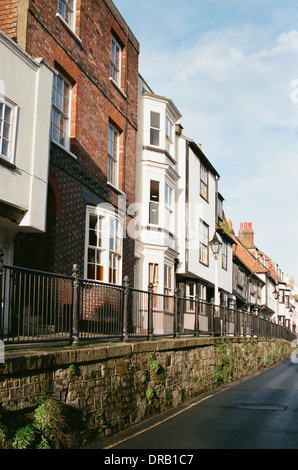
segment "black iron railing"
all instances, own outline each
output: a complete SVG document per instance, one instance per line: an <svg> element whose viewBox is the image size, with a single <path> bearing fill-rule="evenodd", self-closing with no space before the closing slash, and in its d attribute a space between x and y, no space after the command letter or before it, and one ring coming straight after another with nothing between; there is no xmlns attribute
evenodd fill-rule
<svg viewBox="0 0 298 470"><path fill-rule="evenodd" d="M197 336L240 336L280 338L292 341L296 336L286 327L255 314L224 306L219 307L195 297L189 298L181 296L179 289L176 289L173 295L163 295L155 293L151 284L146 291L131 288L126 277L123 286L119 286L81 279L76 265L74 265L72 276L65 276L0 264L0 339L6 344L17 344L66 341L70 343L115 338L120 340L137 339L150 339L161 336L179 337L184 335Z"/></svg>

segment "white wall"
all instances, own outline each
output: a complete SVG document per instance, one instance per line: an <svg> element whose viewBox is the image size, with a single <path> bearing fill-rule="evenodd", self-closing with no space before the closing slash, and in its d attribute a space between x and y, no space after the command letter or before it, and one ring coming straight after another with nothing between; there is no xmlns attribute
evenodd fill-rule
<svg viewBox="0 0 298 470"><path fill-rule="evenodd" d="M0 31L0 93L17 105L18 113L18 120L16 124L16 143L14 161L15 168L10 168L0 163L0 201L27 212L19 226L10 226L10 231L28 230L45 231L47 190L49 155L49 144L51 109L52 83L53 72L46 66L32 59ZM4 223L2 219L0 226L4 230Z"/></svg>

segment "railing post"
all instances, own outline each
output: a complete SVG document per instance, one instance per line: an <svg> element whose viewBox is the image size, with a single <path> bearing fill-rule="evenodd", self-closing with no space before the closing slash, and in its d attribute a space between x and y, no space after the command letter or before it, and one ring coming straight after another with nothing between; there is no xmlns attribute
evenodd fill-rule
<svg viewBox="0 0 298 470"><path fill-rule="evenodd" d="M4 338L3 337L3 329L2 322L4 319L5 318L2 319L2 313L3 315L2 309L2 305L3 301L2 297L3 293L2 292L3 279L4 267L4 251L2 247L0 245L0 339Z"/></svg>
<svg viewBox="0 0 298 470"><path fill-rule="evenodd" d="M128 341L128 309L129 289L129 280L128 276L125 276L124 279L124 295L123 324L123 339L124 341Z"/></svg>
<svg viewBox="0 0 298 470"><path fill-rule="evenodd" d="M76 263L73 267L73 271L72 276L74 278L73 285L73 311L72 326L71 337L72 343L76 344L79 343L79 269L77 264Z"/></svg>
<svg viewBox="0 0 298 470"><path fill-rule="evenodd" d="M178 304L179 298L178 300L179 294L179 288L176 288L174 292L174 329L173 336L175 337L179 337L179 326L178 309Z"/></svg>
<svg viewBox="0 0 298 470"><path fill-rule="evenodd" d="M236 301L234 297L229 300L229 311L230 309L232 313L231 317L234 321L234 327L233 336L236 336L237 327L236 322ZM230 333L230 328L229 331Z"/></svg>
<svg viewBox="0 0 298 470"><path fill-rule="evenodd" d="M148 339L151 340L153 339L153 295L153 285L151 282L148 287Z"/></svg>
<svg viewBox="0 0 298 470"><path fill-rule="evenodd" d="M198 295L196 295L195 298L195 319L194 332L194 336L199 336L200 332L199 327L199 318L200 310L199 308L200 304L200 300Z"/></svg>
<svg viewBox="0 0 298 470"><path fill-rule="evenodd" d="M211 303L210 320L210 332L212 337L216 336L215 335L214 323L215 317L215 306L214 302L212 303Z"/></svg>

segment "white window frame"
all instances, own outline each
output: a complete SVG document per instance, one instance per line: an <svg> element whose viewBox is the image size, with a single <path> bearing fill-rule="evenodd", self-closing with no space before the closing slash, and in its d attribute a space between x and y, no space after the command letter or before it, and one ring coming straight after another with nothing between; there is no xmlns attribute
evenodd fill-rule
<svg viewBox="0 0 298 470"><path fill-rule="evenodd" d="M111 44L110 65L110 77L116 85L120 88L121 88L121 74L122 52L122 48L121 46L114 36L112 34L111 39Z"/></svg>
<svg viewBox="0 0 298 470"><path fill-rule="evenodd" d="M72 87L69 81L59 72L57 72L53 79L52 109L51 128L51 137L52 141L63 147L68 150L70 149L70 140L71 118L71 107L72 91ZM58 88L58 79L63 83L63 94ZM54 116L58 116L59 122L59 126L55 121ZM67 102L65 102L66 97L65 90L68 89L68 95ZM59 96L63 102L60 107ZM61 138L61 130L64 136ZM58 134L58 138L56 138L56 133ZM54 128L56 131L54 134Z"/></svg>
<svg viewBox="0 0 298 470"><path fill-rule="evenodd" d="M164 295L166 296L164 299L164 307L166 311L173 311L173 295L174 277L174 272L173 267L167 264L164 264Z"/></svg>
<svg viewBox="0 0 298 470"><path fill-rule="evenodd" d="M119 153L120 133L112 123L109 123L108 130L108 173L107 177L110 184L117 188L119 187Z"/></svg>
<svg viewBox="0 0 298 470"><path fill-rule="evenodd" d="M199 233L200 237L199 244L199 261L206 266L209 266L209 225L205 223L201 218L200 220Z"/></svg>
<svg viewBox="0 0 298 470"><path fill-rule="evenodd" d="M173 144L173 132L174 126L171 120L166 116L165 132L166 148L167 152L170 154L172 154Z"/></svg>
<svg viewBox="0 0 298 470"><path fill-rule="evenodd" d="M161 187L160 181L156 180L150 180L149 185L149 224L152 225L159 225L160 215L160 185ZM152 183L156 183L158 186L158 194L153 199ZM152 216L152 215L155 211L157 213L156 217L156 221L153 221Z"/></svg>
<svg viewBox="0 0 298 470"><path fill-rule="evenodd" d="M150 126L149 141L151 146L160 148L161 143L161 113L157 111L151 110L150 111ZM155 117L159 116L158 117L159 122L158 125L154 121L154 116L152 115L156 115ZM158 143L154 143L156 138L152 136L157 136Z"/></svg>
<svg viewBox="0 0 298 470"><path fill-rule="evenodd" d="M208 195L209 189L208 191L209 181L209 175L207 170L201 163L200 168L200 196L203 197L207 202L208 200Z"/></svg>
<svg viewBox="0 0 298 470"><path fill-rule="evenodd" d="M86 279L118 285L122 285L123 253L123 235L124 223L121 217L112 209L103 204L96 207L87 206L86 211L85 253L84 268L84 275ZM90 220L91 216L96 217L97 221L96 225L94 229L90 227ZM90 231L95 232L92 240L96 240L96 244L90 244ZM91 268L94 264L94 276L90 276ZM92 250L96 254L92 258ZM102 267L99 271L96 270L97 267ZM102 271L100 276L95 274ZM100 254L100 263L98 262Z"/></svg>
<svg viewBox="0 0 298 470"><path fill-rule="evenodd" d="M155 262L150 262L148 265L148 274L149 284L152 283L153 287L153 293L155 294L159 294L160 290L160 264ZM158 296L159 295L154 295L153 298L153 308L156 309L160 309L162 297Z"/></svg>
<svg viewBox="0 0 298 470"><path fill-rule="evenodd" d="M222 269L227 270L228 268L228 246L227 244L223 239L222 244L221 252L222 264Z"/></svg>
<svg viewBox="0 0 298 470"><path fill-rule="evenodd" d="M174 211L173 209L174 205L174 189L167 183L165 183L165 227L170 231L168 232L173 233L173 229Z"/></svg>
<svg viewBox="0 0 298 470"><path fill-rule="evenodd" d="M76 21L76 0L58 0L57 3L57 14L66 24L72 31L75 31Z"/></svg>
<svg viewBox="0 0 298 470"><path fill-rule="evenodd" d="M195 308L196 292L196 283L194 282L189 281L187 282L186 283L186 295L187 299L186 306L186 311L193 313L195 312Z"/></svg>
<svg viewBox="0 0 298 470"><path fill-rule="evenodd" d="M16 134L19 108L14 102L0 94L0 103L2 104L0 112L0 158L7 161L12 164L16 163L15 162ZM5 117L6 113L6 109L10 109L9 123ZM4 153L2 152L4 148L4 142L8 143L7 144L7 151Z"/></svg>

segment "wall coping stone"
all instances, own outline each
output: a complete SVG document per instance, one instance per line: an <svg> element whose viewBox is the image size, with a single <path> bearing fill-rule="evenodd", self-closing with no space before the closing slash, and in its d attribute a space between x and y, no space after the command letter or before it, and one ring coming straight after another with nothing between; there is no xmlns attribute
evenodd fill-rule
<svg viewBox="0 0 298 470"><path fill-rule="evenodd" d="M212 345L225 343L262 342L271 340L267 338L233 337L201 337L193 338L166 338L140 342L139 341L131 342L91 344L85 345L81 344L67 347L57 347L45 350L29 350L27 349L9 350L5 352L5 360L4 364L0 364L0 376L15 374L26 371L42 370L44 371L54 369L72 364L81 364L93 362L98 362L112 358L127 356L138 353L147 352L155 352L170 351L200 347L206 347ZM286 342L286 340L278 340Z"/></svg>

